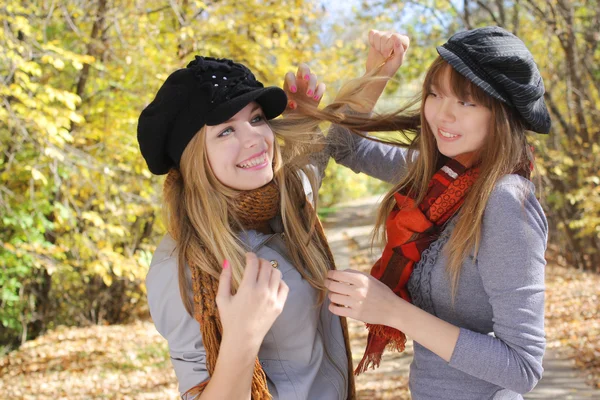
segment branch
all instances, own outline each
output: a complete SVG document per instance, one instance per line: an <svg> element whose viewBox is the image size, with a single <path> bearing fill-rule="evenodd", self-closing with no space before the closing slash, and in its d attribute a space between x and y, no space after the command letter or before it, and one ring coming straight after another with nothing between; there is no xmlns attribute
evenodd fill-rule
<svg viewBox="0 0 600 400"><path fill-rule="evenodd" d="M573 138L574 127L567 122L558 108L551 95L548 91L544 94L544 98L550 108L550 109L553 114L558 120L564 132L570 140Z"/></svg>
<svg viewBox="0 0 600 400"><path fill-rule="evenodd" d="M502 25L497 19L492 10L485 4L482 1L478 0L477 0L477 4L486 11L487 11L495 23L497 25L502 26Z"/></svg>

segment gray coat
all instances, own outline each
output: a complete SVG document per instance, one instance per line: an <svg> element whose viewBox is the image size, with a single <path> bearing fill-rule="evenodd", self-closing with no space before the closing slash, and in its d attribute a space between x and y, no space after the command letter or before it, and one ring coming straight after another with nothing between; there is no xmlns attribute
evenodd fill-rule
<svg viewBox="0 0 600 400"><path fill-rule="evenodd" d="M348 359L340 319L328 310L328 298L320 307L317 303L317 292L300 274L288 259L281 221L275 218L271 224L275 234L267 235L254 231L249 231L241 237L249 249L262 258L276 261L290 290L283 310L266 335L260 348L258 357L267 377L269 389L274 399L291 400L325 399L330 400L346 400L348 395ZM186 312L180 296L178 281L176 242L167 234L156 249L146 280L148 301L151 315L157 330L168 341L170 356L179 384L179 390L182 395L191 388L209 379L206 363L206 353L203 346L199 323ZM327 161L326 157L315 164L319 177ZM310 186L305 184L307 195L311 198Z"/></svg>

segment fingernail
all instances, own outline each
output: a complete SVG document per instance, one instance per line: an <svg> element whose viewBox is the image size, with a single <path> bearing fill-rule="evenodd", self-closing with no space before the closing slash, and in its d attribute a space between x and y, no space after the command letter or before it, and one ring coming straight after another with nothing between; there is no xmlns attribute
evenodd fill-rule
<svg viewBox="0 0 600 400"><path fill-rule="evenodd" d="M319 100L319 96L314 96L314 100Z"/></svg>
<svg viewBox="0 0 600 400"><path fill-rule="evenodd" d="M304 80L308 81L310 77L307 73L305 76L304 74Z"/></svg>
<svg viewBox="0 0 600 400"><path fill-rule="evenodd" d="M290 90L292 93L296 93L297 92L297 88L296 86L292 86L290 89Z"/></svg>
<svg viewBox="0 0 600 400"><path fill-rule="evenodd" d="M310 88L307 92L307 95L312 96L313 94L313 92Z"/></svg>
<svg viewBox="0 0 600 400"><path fill-rule="evenodd" d="M290 101L289 105L291 109L295 109L296 107L296 106L295 102L291 101Z"/></svg>
<svg viewBox="0 0 600 400"><path fill-rule="evenodd" d="M228 260L226 258L223 262L223 269L225 269L229 268L230 264Z"/></svg>

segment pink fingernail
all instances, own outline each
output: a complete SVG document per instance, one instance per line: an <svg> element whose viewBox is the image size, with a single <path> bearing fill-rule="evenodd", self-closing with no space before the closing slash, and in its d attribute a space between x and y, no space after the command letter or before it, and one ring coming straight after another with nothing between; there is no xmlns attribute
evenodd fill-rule
<svg viewBox="0 0 600 400"><path fill-rule="evenodd" d="M307 73L304 77L304 80L308 81L310 77Z"/></svg>
<svg viewBox="0 0 600 400"><path fill-rule="evenodd" d="M313 96L313 91L310 89L307 91L307 95L311 96L312 94Z"/></svg>
<svg viewBox="0 0 600 400"><path fill-rule="evenodd" d="M296 86L292 86L290 89L290 90L292 93L296 93L297 89L297 88Z"/></svg>
<svg viewBox="0 0 600 400"><path fill-rule="evenodd" d="M228 260L226 258L223 262L223 269L225 269L229 268L230 264Z"/></svg>
<svg viewBox="0 0 600 400"><path fill-rule="evenodd" d="M318 100L319 98L319 96L314 96L314 100Z"/></svg>

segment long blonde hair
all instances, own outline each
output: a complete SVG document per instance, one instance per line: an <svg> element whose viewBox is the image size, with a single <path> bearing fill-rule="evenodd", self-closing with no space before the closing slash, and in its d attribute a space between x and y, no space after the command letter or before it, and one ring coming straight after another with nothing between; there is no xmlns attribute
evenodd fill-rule
<svg viewBox="0 0 600 400"><path fill-rule="evenodd" d="M467 99L491 110L489 133L476 161L481 172L466 198L456 218L456 225L444 250L448 257L447 271L451 280L452 293L454 299L463 261L472 254L476 257L481 239L481 229L484 211L491 193L498 180L504 175L518 173L529 179L530 167L534 162L531 149L527 142L524 127L515 111L492 97L456 71L439 56L427 71L420 96L393 113L366 116L347 114L347 107L360 106L360 93L364 87L381 78L374 77L377 71L368 76L351 81L343 87L335 101L323 110L305 109L309 117L331 122L349 129L355 134L380 142L408 148L408 165L406 174L385 196L379 209L373 237L385 244L386 238L385 222L395 204L394 194L401 189L415 194L417 203L424 198L431 178L447 159L438 150L434 136L424 117L423 109L425 100L433 85L440 87L440 78L449 73L451 91L458 98ZM396 140L376 138L363 133L370 131L398 131L400 136Z"/></svg>
<svg viewBox="0 0 600 400"><path fill-rule="evenodd" d="M233 270L232 285L235 291L240 284L245 264L244 254L247 250L234 227L240 225L229 211L234 209L235 200L239 192L224 185L216 178L209 164L205 146L206 127L203 127L188 144L182 155L179 169L173 168L168 174L164 184L165 214L169 233L177 243L179 286L184 305L189 314L193 315L193 303L189 279L185 276L189 264L218 279L221 272L223 259L229 260ZM323 138L316 129L316 121L297 117L289 119L269 121L275 135L273 168L275 182L280 192L280 208L290 259L298 271L319 293L319 304L324 300L326 274L330 266L325 250L313 231L317 216L315 212L316 208L317 179L312 170L306 168L307 162L305 155L323 146ZM313 189L313 207L306 206L306 197L301 175L306 174Z"/></svg>

